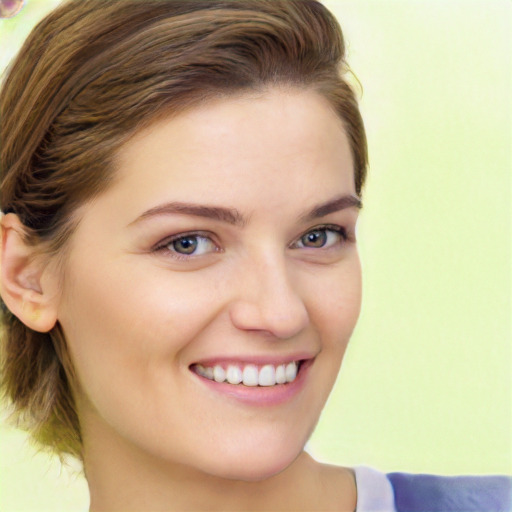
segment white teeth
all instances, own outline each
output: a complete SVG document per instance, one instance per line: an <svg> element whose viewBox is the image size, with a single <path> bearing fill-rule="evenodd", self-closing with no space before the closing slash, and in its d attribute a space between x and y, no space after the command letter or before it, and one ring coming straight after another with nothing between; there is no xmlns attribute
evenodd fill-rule
<svg viewBox="0 0 512 512"><path fill-rule="evenodd" d="M196 365L196 373L200 375L201 376L205 377L206 376L205 372L205 368L201 365Z"/></svg>
<svg viewBox="0 0 512 512"><path fill-rule="evenodd" d="M257 386L258 384L258 370L256 366L254 365L248 365L244 367L243 374L243 384L246 386Z"/></svg>
<svg viewBox="0 0 512 512"><path fill-rule="evenodd" d="M258 384L261 386L272 386L276 384L275 371L276 371L273 365L266 365L261 368L259 373Z"/></svg>
<svg viewBox="0 0 512 512"><path fill-rule="evenodd" d="M233 385L237 385L241 384L252 387L258 386L267 387L293 382L296 378L298 369L298 362L292 362L276 366L269 364L265 365L260 368L253 364L249 364L242 367L234 364L228 365L226 370L220 364L213 367L206 367L199 364L195 365L194 369L197 374L210 380L213 380L219 383L226 382Z"/></svg>
<svg viewBox="0 0 512 512"><path fill-rule="evenodd" d="M292 382L295 380L297 373L297 363L293 362L286 364L286 366L285 373L287 382Z"/></svg>
<svg viewBox="0 0 512 512"><path fill-rule="evenodd" d="M226 380L231 384L235 384L233 385L239 384L241 383L243 379L242 370L237 366L229 365L226 374Z"/></svg>
<svg viewBox="0 0 512 512"><path fill-rule="evenodd" d="M226 373L224 369L219 365L216 365L213 369L213 377L215 381L220 383L225 381L226 377Z"/></svg>
<svg viewBox="0 0 512 512"><path fill-rule="evenodd" d="M280 365L276 368L275 379L277 384L284 384L286 381L285 365Z"/></svg>

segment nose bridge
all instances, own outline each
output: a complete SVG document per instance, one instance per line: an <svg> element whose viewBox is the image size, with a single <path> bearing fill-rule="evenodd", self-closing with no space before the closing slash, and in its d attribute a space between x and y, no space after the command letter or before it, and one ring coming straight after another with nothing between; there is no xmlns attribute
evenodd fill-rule
<svg viewBox="0 0 512 512"><path fill-rule="evenodd" d="M279 338L289 338L295 335L305 328L309 321L306 305L294 281L284 253L280 255L269 251L259 251L257 255L247 258L243 266L243 275L237 283L237 297L233 304L231 315L232 321L236 327L244 330L265 331Z"/></svg>

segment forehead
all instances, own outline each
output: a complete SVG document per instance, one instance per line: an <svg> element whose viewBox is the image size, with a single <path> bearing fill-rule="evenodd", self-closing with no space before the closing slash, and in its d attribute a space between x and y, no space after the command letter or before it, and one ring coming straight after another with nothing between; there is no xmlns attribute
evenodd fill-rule
<svg viewBox="0 0 512 512"><path fill-rule="evenodd" d="M353 166L349 144L341 121L324 98L312 91L275 89L262 93L214 100L173 117L160 120L137 134L121 148L117 156L117 181L111 192L121 194L136 191L142 207L151 207L151 202L184 199L173 195L192 196L185 199L208 195L209 202L234 200L238 197L255 200L281 194L296 194L304 196L304 192L327 194L329 189L335 188L337 193L354 193Z"/></svg>

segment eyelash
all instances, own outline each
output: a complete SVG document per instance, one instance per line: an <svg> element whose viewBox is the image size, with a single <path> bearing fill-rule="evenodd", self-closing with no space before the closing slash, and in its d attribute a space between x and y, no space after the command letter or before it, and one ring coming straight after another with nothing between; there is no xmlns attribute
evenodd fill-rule
<svg viewBox="0 0 512 512"><path fill-rule="evenodd" d="M309 230L298 238L294 245L298 244L303 238L309 234L316 232L333 232L340 236L340 240L334 245L336 246L343 245L348 239L348 235L346 230L344 227L337 225L321 225ZM334 246L326 247L321 247L317 248L311 247L302 247L308 249L321 249L326 250L333 249Z"/></svg>
<svg viewBox="0 0 512 512"><path fill-rule="evenodd" d="M294 242L289 246L295 249L318 249L329 250L333 249L337 246L343 245L348 239L347 231L344 227L337 225L320 225L309 230L302 235ZM178 260L188 260L192 258L196 258L202 256L193 254L187 255L168 248L173 244L181 240L184 240L188 238L203 239L207 240L215 246L215 250L210 252L221 252L221 251L215 242L211 239L211 234L203 232L190 232L188 233L182 233L168 238L157 244L152 251L157 252L164 252L171 255L174 258ZM322 231L325 232L333 232L340 236L340 240L335 245L326 248L322 247L293 247L302 242L300 241L309 234Z"/></svg>
<svg viewBox="0 0 512 512"><path fill-rule="evenodd" d="M190 238L203 239L207 240L217 248L213 252L221 252L217 245L212 239L211 234L203 232L190 232L188 233L183 233L176 235L170 237L164 240L155 246L154 252L161 252L169 254L174 258L178 260L188 260L195 257L199 257L198 255L192 254L189 255L183 254L169 248L172 244L184 239Z"/></svg>

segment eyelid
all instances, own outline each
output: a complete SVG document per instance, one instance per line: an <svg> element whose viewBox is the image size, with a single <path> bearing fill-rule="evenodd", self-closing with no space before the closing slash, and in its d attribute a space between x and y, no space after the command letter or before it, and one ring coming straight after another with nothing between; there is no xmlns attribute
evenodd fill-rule
<svg viewBox="0 0 512 512"><path fill-rule="evenodd" d="M151 252L157 253L160 252L165 252L177 260L189 260L224 251L222 249L216 241L213 233L205 231L185 231L172 235L168 236L162 239L151 248ZM344 244L349 238L346 227L334 224L322 224L317 226L312 227L303 233L288 246L292 249L328 250ZM207 239L214 245L215 249L206 253L197 255L192 254L188 255L177 252L168 248L173 242L186 237L195 237ZM321 247L317 248L309 247L300 247L299 245L302 237L313 231L323 231L321 230L336 232L341 238L340 243L327 247Z"/></svg>
<svg viewBox="0 0 512 512"><path fill-rule="evenodd" d="M203 238L208 240L215 246L215 250L208 252L207 255L221 251L218 245L213 238L212 233L201 231L190 231L188 232L184 232L169 236L163 239L153 246L150 252L155 252L164 251L171 255L178 260L186 260L203 256L205 254L197 255L192 254L188 255L179 253L168 248L172 243L183 238L192 237Z"/></svg>
<svg viewBox="0 0 512 512"><path fill-rule="evenodd" d="M310 247L297 247L303 237L309 233L316 231L332 231L336 233L341 236L343 242L347 241L349 238L346 228L342 226L334 224L324 224L316 226L309 229L299 236L290 246L292 249L299 248L303 248L317 250L327 250L333 247L308 248Z"/></svg>

